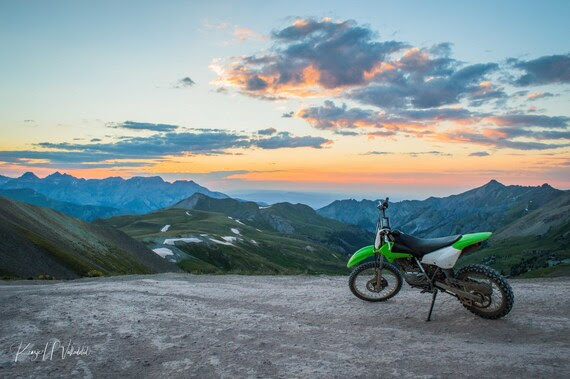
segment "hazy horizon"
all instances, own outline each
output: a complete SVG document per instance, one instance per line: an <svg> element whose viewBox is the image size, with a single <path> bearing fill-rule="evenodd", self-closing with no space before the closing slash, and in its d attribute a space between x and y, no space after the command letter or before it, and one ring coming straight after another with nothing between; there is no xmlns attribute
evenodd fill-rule
<svg viewBox="0 0 570 379"><path fill-rule="evenodd" d="M472 187L460 187L446 188L447 192L440 189L440 192L435 191L424 195L402 193L389 190L357 194L353 193L333 191L303 191L250 188L239 190L233 190L225 191L221 188L210 187L206 186L198 180L192 178L182 179L168 180L159 175L150 175L155 177L159 176L166 182L172 183L176 180L192 180L196 183L205 187L212 191L221 192L233 198L261 203L271 204L281 202L300 203L311 206L312 208L317 209L327 205L336 200L344 200L353 199L358 201L365 200L376 200L390 197L392 202L396 202L406 200L424 200L430 197L445 197L462 193L469 190L483 186L496 179L492 178L485 182ZM42 179L57 173L64 175L66 172L55 171L51 173L43 175L38 175L32 171L27 171L16 177L13 176L9 178L17 178L26 173L30 172ZM498 181L504 185L521 185L516 183L505 183ZM79 179L104 179L102 178L86 178L73 176ZM126 180L134 176L129 177L121 176L114 177L120 177ZM556 188L562 190L569 190L566 188Z"/></svg>

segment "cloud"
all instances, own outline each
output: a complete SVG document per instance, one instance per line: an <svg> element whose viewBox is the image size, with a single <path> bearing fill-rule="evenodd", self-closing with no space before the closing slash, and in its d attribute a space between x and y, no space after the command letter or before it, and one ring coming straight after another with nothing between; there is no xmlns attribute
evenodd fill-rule
<svg viewBox="0 0 570 379"><path fill-rule="evenodd" d="M473 152L469 154L469 156L482 157L489 156L490 154L488 152L484 151L480 151L478 152Z"/></svg>
<svg viewBox="0 0 570 379"><path fill-rule="evenodd" d="M533 115L525 114L505 114L507 115L502 115L486 117L485 120L500 126L519 126L530 127L534 126L538 127L557 128L562 128L570 126L570 117L562 116Z"/></svg>
<svg viewBox="0 0 570 379"><path fill-rule="evenodd" d="M482 118L484 114L474 113L464 108L445 108L414 110L394 110L388 114L373 110L355 107L350 109L344 104L337 106L333 101L327 100L323 105L300 109L295 116L305 120L312 126L318 129L332 130L340 134L339 130L363 128L371 129L389 129L381 131L366 130L366 134L382 136L394 135L394 132L417 134L427 133L431 131L431 126L437 123L447 121L458 121L464 123L473 123Z"/></svg>
<svg viewBox="0 0 570 379"><path fill-rule="evenodd" d="M512 58L507 61L513 67L523 71L521 76L512 81L512 84L519 86L541 85L548 84L566 84L570 83L570 54L556 55L544 56L531 60L521 60Z"/></svg>
<svg viewBox="0 0 570 379"><path fill-rule="evenodd" d="M544 150L562 148L570 146L570 143L563 143L541 142L545 140L549 141L556 140L568 140L570 137L570 131L552 131L544 130L540 131L524 128L512 128L484 129L479 131L467 130L440 133L434 136L436 139L450 142L468 143L499 148L507 148L521 150Z"/></svg>
<svg viewBox="0 0 570 379"><path fill-rule="evenodd" d="M237 134L228 132L206 132L196 133L188 132L176 133L170 132L162 134L156 134L146 137L126 137L115 142L99 144L79 144L42 142L37 144L38 147L46 149L54 149L68 151L78 151L97 154L106 154L116 159L121 158L133 158L144 159L183 154L219 154L229 148L245 148L251 145L250 138L246 135Z"/></svg>
<svg viewBox="0 0 570 379"><path fill-rule="evenodd" d="M71 163L76 162L89 163L103 161L109 158L108 154L102 153L83 152L77 151L70 152L64 151L48 151L26 150L20 150L16 151L0 151L0 162L16 163L25 160L42 160L47 162L50 161L60 163Z"/></svg>
<svg viewBox="0 0 570 379"><path fill-rule="evenodd" d="M236 41L241 43L250 40L264 40L268 37L255 33L253 30L246 28L235 27L233 32L234 38L235 36Z"/></svg>
<svg viewBox="0 0 570 379"><path fill-rule="evenodd" d="M191 78L187 76L179 80L178 81L176 86L174 87L179 88L185 88L190 87L196 84Z"/></svg>
<svg viewBox="0 0 570 379"><path fill-rule="evenodd" d="M449 60L445 60L445 67L432 67L428 69L421 68L420 64L399 66L388 75L380 75L367 87L354 90L347 96L364 104L374 105L383 108L407 108L411 107L423 109L437 107L459 103L462 98L466 98L472 101L471 105L476 106L481 105L489 100L507 98L506 93L501 89L494 86L487 80L488 75L498 70L498 63L476 64L457 69L457 63L451 64ZM431 60L427 56L424 60Z"/></svg>
<svg viewBox="0 0 570 379"><path fill-rule="evenodd" d="M370 151L368 152L359 154L362 155L389 155L393 154L392 152L378 151Z"/></svg>
<svg viewBox="0 0 570 379"><path fill-rule="evenodd" d="M293 117L294 113L295 113L294 111L290 111L290 112L283 113L281 117L284 118L289 118Z"/></svg>
<svg viewBox="0 0 570 379"><path fill-rule="evenodd" d="M346 130L335 130L334 133L338 135L347 136L357 136L361 134L359 133L354 131Z"/></svg>
<svg viewBox="0 0 570 379"><path fill-rule="evenodd" d="M254 142L255 145L261 148L266 149L292 148L303 147L309 147L319 149L326 145L332 144L332 141L321 137L304 136L302 137L293 137L289 132L282 132L277 135L269 138L259 140Z"/></svg>
<svg viewBox="0 0 570 379"><path fill-rule="evenodd" d="M333 142L322 137L304 136L300 137L294 136L287 132L282 132L276 135L261 138L246 134L202 129L202 132L160 133L145 137L123 137L114 142L102 143L94 143L42 142L34 145L42 150L10 151L0 151L0 162L17 163L26 164L25 160L35 160L36 165L43 162L47 167L51 164L72 164L79 166L97 167L95 164L104 165L99 167L121 166L126 162L130 161L129 165L147 165L149 161L163 159L169 156L176 156L192 154L197 155L228 154L227 150L238 148L244 149L257 147L263 149L296 148L309 147L318 149ZM140 159L145 162L132 162Z"/></svg>
<svg viewBox="0 0 570 379"><path fill-rule="evenodd" d="M326 93L327 90L364 84L368 80L367 75L374 70L375 65L385 60L391 54L402 50L407 45L396 41L376 41L374 32L366 26L361 26L352 20L337 22L327 19L320 20L312 19L297 19L293 24L283 29L274 31L271 35L273 46L268 52L242 57L232 57L227 64L219 65L215 63L213 69L219 73L218 84L236 87L246 94L265 97L280 96L297 96L301 97L312 94Z"/></svg>
<svg viewBox="0 0 570 379"><path fill-rule="evenodd" d="M552 93L548 92L532 92L527 95L528 100L531 101L537 100L543 98L552 97L557 96Z"/></svg>
<svg viewBox="0 0 570 379"><path fill-rule="evenodd" d="M382 40L370 26L352 20L334 21L330 19L300 18L270 33L271 47L253 54L213 60L211 67L218 75L217 84L227 88L233 87L241 94L261 99L270 100L293 98L326 97L338 99L336 103L326 99L322 105L306 106L296 112L283 113L282 118L296 117L303 119L314 128L329 131L342 136L394 137L402 135L522 150L557 148L563 146L561 142L570 123L568 117L535 114L539 111L533 106L522 113L520 104L513 107L507 103L512 100L535 100L557 95L547 92L531 92L525 89L509 94L515 86L556 83L570 83L569 70L570 54L546 56L531 60L509 59L504 62L461 62L453 57L451 44L446 42L419 48L402 41ZM520 75L504 80L505 75L517 71ZM549 129L563 130L558 132Z"/></svg>
<svg viewBox="0 0 570 379"><path fill-rule="evenodd" d="M440 152L441 151L429 151L425 152L412 152L404 153L412 157L417 157L421 155L425 155L444 156L452 156L452 154Z"/></svg>
<svg viewBox="0 0 570 379"><path fill-rule="evenodd" d="M175 130L179 127L177 125L165 124L158 124L143 122L126 121L121 123L111 123L106 125L112 128L119 128L135 130L146 130L158 132L170 132Z"/></svg>
<svg viewBox="0 0 570 379"><path fill-rule="evenodd" d="M296 115L296 117L304 119L315 128L332 130L345 128L348 129L367 126L381 128L382 126L382 119L376 111L358 108L348 108L345 103L337 107L333 101L327 100L323 106L317 106L301 109Z"/></svg>
<svg viewBox="0 0 570 379"><path fill-rule="evenodd" d="M101 168L124 167L140 167L151 166L155 162L143 161L121 160L110 159L109 155L100 153L78 152L23 150L21 151L0 151L0 163L9 163L29 167L52 167L62 169L85 168Z"/></svg>
<svg viewBox="0 0 570 379"><path fill-rule="evenodd" d="M479 106L492 101L505 100L507 96L504 90L488 81L489 76L499 70L499 65L494 62L465 65L451 57L451 43L442 43L426 48L417 48L400 41L380 41L373 30L352 20L336 21L327 18L320 20L309 18L300 18L290 25L271 34L273 44L270 50L247 56L232 57L225 61L216 60L211 66L218 74L217 84L238 88L240 92L250 96L266 99L338 95L386 109L407 107L430 108L459 103L464 98L469 100L472 106Z"/></svg>
<svg viewBox="0 0 570 379"><path fill-rule="evenodd" d="M99 142L103 141L99 138L94 138L90 139L90 142Z"/></svg>
<svg viewBox="0 0 570 379"><path fill-rule="evenodd" d="M395 110L390 113L384 113L362 108L348 108L345 103L338 107L333 101L325 101L323 105L300 109L295 116L304 119L312 126L318 129L330 130L341 135L354 135L363 134L369 137L392 137L400 135L412 135L418 137L428 137L438 140L495 146L499 148L507 148L525 150L536 150L563 147L567 145L541 142L545 140L561 140L570 138L570 117L511 113L496 116L491 113L474 112L464 108L446 108ZM463 130L453 132L437 132L447 122L463 126ZM481 129L482 124L488 126ZM495 128L487 127L494 124Z"/></svg>
<svg viewBox="0 0 570 379"><path fill-rule="evenodd" d="M272 135L276 133L278 131L274 128L266 128L268 129L264 129L258 130L258 134L263 135Z"/></svg>

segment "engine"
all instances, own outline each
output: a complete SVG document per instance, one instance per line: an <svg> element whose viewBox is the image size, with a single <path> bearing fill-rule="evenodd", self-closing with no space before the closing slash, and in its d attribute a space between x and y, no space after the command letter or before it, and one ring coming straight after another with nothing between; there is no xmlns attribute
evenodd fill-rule
<svg viewBox="0 0 570 379"><path fill-rule="evenodd" d="M410 286L423 288L429 286L428 281L424 274L422 273L414 259L408 258L406 259L401 259L397 260L397 264L401 269L402 275L405 280Z"/></svg>
<svg viewBox="0 0 570 379"><path fill-rule="evenodd" d="M411 258L401 259L397 260L397 264L401 269L402 275L406 281L410 286L422 288L428 288L429 284L428 280L421 270L415 260ZM438 271L437 267L432 265L422 265L427 275L431 278L435 275L437 280L438 279L445 281L445 276L440 270Z"/></svg>

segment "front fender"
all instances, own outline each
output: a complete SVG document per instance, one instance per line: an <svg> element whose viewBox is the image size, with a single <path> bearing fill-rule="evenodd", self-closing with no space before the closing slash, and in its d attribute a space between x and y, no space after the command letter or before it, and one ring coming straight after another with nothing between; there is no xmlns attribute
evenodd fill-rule
<svg viewBox="0 0 570 379"><path fill-rule="evenodd" d="M381 246L379 250L374 251L374 246L372 245L364 247L353 254L348 261L345 267L351 267L374 255L374 253L382 254L386 260L390 263L399 258L410 258L413 256L411 254L403 253L398 253L392 250L393 245L394 247L394 242L388 242Z"/></svg>
<svg viewBox="0 0 570 379"><path fill-rule="evenodd" d="M373 245L369 245L360 249L353 254L349 260L347 264L347 267L351 267L369 257L373 256L374 254L374 247Z"/></svg>
<svg viewBox="0 0 570 379"><path fill-rule="evenodd" d="M389 263L393 263L395 259L402 258L408 258L413 256L411 254L394 252L392 250L394 243L390 242L388 243L384 243L376 252L383 255ZM374 248L373 244L360 249L352 255L347 264L347 267L351 267L372 256L375 254Z"/></svg>

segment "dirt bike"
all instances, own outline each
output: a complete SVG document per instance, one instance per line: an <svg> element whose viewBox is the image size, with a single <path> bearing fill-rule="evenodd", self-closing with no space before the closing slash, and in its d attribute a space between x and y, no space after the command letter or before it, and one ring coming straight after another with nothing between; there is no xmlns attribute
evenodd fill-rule
<svg viewBox="0 0 570 379"><path fill-rule="evenodd" d="M479 264L466 266L455 272L454 268L461 254L469 253L479 248L484 240L488 239L492 233L484 232L427 239L417 238L397 230L391 230L390 221L386 214L389 198L378 204L379 214L376 229L376 237L374 245L364 247L353 254L346 267L351 267L365 260L370 261L357 266L350 276L349 287L353 294L360 299L373 302L382 302L394 297L402 287L402 277L412 287L421 289L423 293L432 293L432 300L427 320L430 321L438 292L447 293L455 297L471 312L485 319L498 319L508 314L512 308L514 300L512 288L503 276L490 267Z"/></svg>

